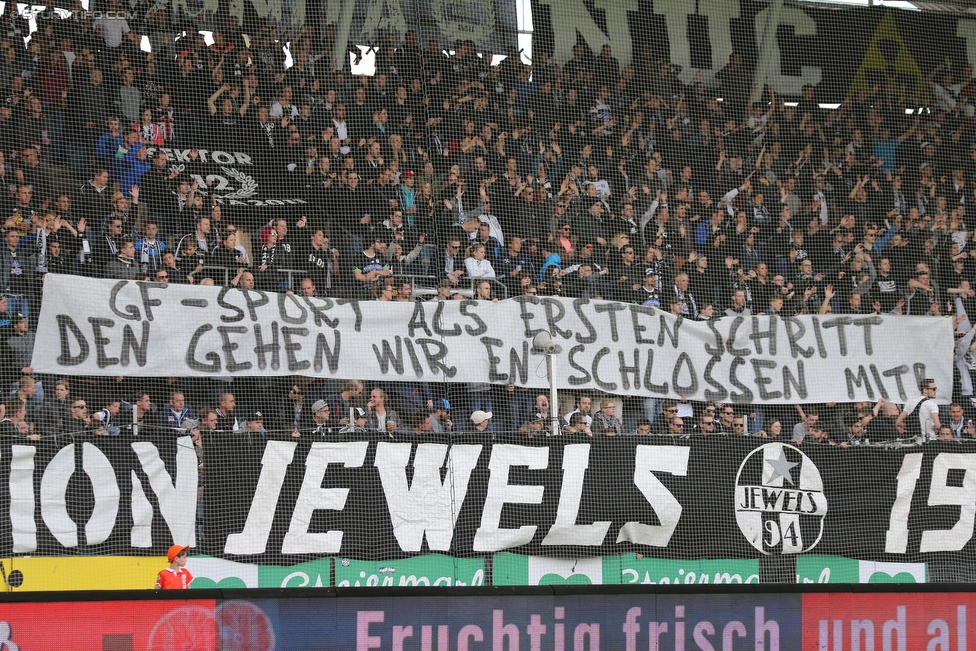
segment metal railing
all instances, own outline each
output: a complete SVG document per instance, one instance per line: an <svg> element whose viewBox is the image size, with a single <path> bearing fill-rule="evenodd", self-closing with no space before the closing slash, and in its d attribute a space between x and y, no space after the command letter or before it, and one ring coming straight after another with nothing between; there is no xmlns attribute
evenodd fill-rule
<svg viewBox="0 0 976 651"><path fill-rule="evenodd" d="M461 278L453 288L453 292L466 297L473 297L475 293L475 288L478 283L485 281L491 284L493 297L503 301L509 297L509 288L497 278ZM409 282L413 288L413 296L418 297L431 297L436 295L440 279L436 275L418 274L405 274L397 277L399 282ZM216 266L204 266L201 271L196 275L198 279L209 277L217 284L228 286L236 275L236 268L231 268ZM277 274L286 274L288 279L286 286L294 292L302 278L308 277L308 271L299 269L283 269L277 269Z"/></svg>
<svg viewBox="0 0 976 651"><path fill-rule="evenodd" d="M452 291L466 297L474 297L476 285L483 281L489 282L492 287L493 297L502 300L508 298L508 287L496 278L461 278ZM413 296L433 296L437 294L439 280L437 276L427 275L404 275L399 277L413 286ZM421 278L424 282L418 282Z"/></svg>
<svg viewBox="0 0 976 651"><path fill-rule="evenodd" d="M197 283L204 278L208 277L215 281L213 283L225 286L230 285L231 274L230 276L231 269L229 268L217 266L204 266L199 273L194 274L198 279ZM215 271L223 278L223 282L218 282L218 278L214 277L216 275L208 272ZM234 274L236 277L236 270L234 270ZM204 274L202 278L200 274Z"/></svg>

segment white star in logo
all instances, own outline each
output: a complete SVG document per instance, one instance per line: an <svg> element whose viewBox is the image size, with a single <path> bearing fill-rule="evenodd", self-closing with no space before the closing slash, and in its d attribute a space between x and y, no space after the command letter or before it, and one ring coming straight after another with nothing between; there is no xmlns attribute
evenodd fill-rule
<svg viewBox="0 0 976 651"><path fill-rule="evenodd" d="M773 473L768 482L771 483L781 476L791 485L795 485L790 472L791 469L799 464L795 462L789 462L785 456L785 450L781 449L779 459L767 459L766 461L773 469Z"/></svg>

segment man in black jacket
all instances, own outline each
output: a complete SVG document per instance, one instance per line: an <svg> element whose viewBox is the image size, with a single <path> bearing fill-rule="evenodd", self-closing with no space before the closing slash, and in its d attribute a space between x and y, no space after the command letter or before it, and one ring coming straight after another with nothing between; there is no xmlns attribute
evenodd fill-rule
<svg viewBox="0 0 976 651"><path fill-rule="evenodd" d="M236 405L235 397L231 392L220 393L219 400L219 405L216 410L217 418L217 430L227 432L240 430L240 426L236 416L232 413Z"/></svg>
<svg viewBox="0 0 976 651"><path fill-rule="evenodd" d="M312 418L301 429L302 433L307 433L313 436L327 436L337 432L340 426L335 422L335 428L330 420L330 407L325 400L317 400L311 407Z"/></svg>
<svg viewBox="0 0 976 651"><path fill-rule="evenodd" d="M86 219L88 224L96 228L101 225L105 217L112 212L111 198L113 193L109 187L109 172L104 169L98 169L91 180L81 187L77 207L78 216Z"/></svg>
<svg viewBox="0 0 976 651"><path fill-rule="evenodd" d="M116 259L120 252L123 232L123 223L121 219L113 218L107 222L106 231L98 235L91 241L93 274L98 277L104 277L110 262Z"/></svg>

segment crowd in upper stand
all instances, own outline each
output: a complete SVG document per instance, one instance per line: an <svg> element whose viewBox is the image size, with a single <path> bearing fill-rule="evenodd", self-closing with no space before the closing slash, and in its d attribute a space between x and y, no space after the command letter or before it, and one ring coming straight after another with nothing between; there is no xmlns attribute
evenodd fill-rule
<svg viewBox="0 0 976 651"><path fill-rule="evenodd" d="M608 45L596 56L580 43L562 66L542 50L528 66L514 51L496 65L470 42L424 42L414 32L384 38L377 48L374 75L356 75L331 61L337 30L304 26L290 37L288 67L284 40L270 24L241 27L236 18L216 17L210 46L196 28L161 10L126 19L112 0L98 19L83 11L66 20L47 13L25 45L27 21L8 4L0 47L0 218L5 226L0 258L0 337L3 385L13 390L6 417L16 419L18 399L38 434L64 432L74 395L91 407L170 403L174 389L198 409L220 401L219 385L182 379L73 379L57 419L42 418L37 391L53 401L59 378L35 377L29 363L45 273L176 283L214 284L321 296L396 301L506 298L527 295L597 298L646 305L694 319L750 314L902 314L952 318L957 332L955 397L970 411L974 308L974 216L965 209L976 197L976 156L971 71L945 60L919 86L881 86L847 97L836 110L820 109L817 87L805 87L801 97L783 98L768 88L750 99L754 71L739 53L707 86L698 74L685 84L675 67L644 49L622 67ZM549 427L534 394L512 387L404 387L386 384L399 409L419 426L441 399L458 404L466 426L472 414L496 412L473 426L509 431ZM262 193L291 199L275 210L247 210L226 199L205 162L211 151L243 152L251 168L233 183L263 181ZM662 400L613 397L618 431L670 427ZM251 413L279 409L274 400L294 387L252 378L232 386ZM745 432L769 434L772 421L791 427L809 415L790 409L741 409ZM341 392L334 382L303 383L318 400ZM685 418L698 423L707 406L677 403ZM375 419L375 408L364 401L353 406ZM349 416L330 403L333 418Z"/></svg>

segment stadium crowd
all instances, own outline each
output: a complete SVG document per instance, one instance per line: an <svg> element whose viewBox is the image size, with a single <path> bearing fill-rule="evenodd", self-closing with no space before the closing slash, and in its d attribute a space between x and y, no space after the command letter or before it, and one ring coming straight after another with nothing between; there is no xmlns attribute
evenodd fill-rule
<svg viewBox="0 0 976 651"><path fill-rule="evenodd" d="M698 74L685 85L674 66L644 50L622 68L607 45L596 57L581 43L562 67L543 51L527 66L514 51L496 65L471 43L420 42L415 32L379 43L373 75L355 75L331 62L336 29L305 26L290 38L288 68L284 41L270 24L245 32L234 18L219 21L208 46L200 33L162 10L128 21L111 0L102 18L48 16L25 45L26 20L10 8L1 20L6 36L0 42L0 211L5 233L0 255L0 381L10 390L0 431L17 436L131 433L132 424L194 431L237 430L278 437L363 429L409 432L471 430L535 436L557 434L749 434L846 445L908 437L923 428L893 403L768 407L691 403L584 392L550 406L547 396L512 386L247 378L228 383L184 378L42 377L29 368L45 273L173 283L191 283L379 301L499 300L530 295L604 299L651 306L692 319L754 314L899 314L953 319L958 337L953 405L927 421L923 435L976 438L967 416L976 406L970 373L976 313L974 215L965 209L976 197L976 152L971 75L947 62L930 71L924 86L882 86L850 96L835 110L821 109L814 86L785 101L768 88L751 102L752 69L739 53L707 86ZM302 200L273 212L241 209L225 201L204 168L206 151L246 152L261 177ZM559 411L561 432L551 432L550 408Z"/></svg>

